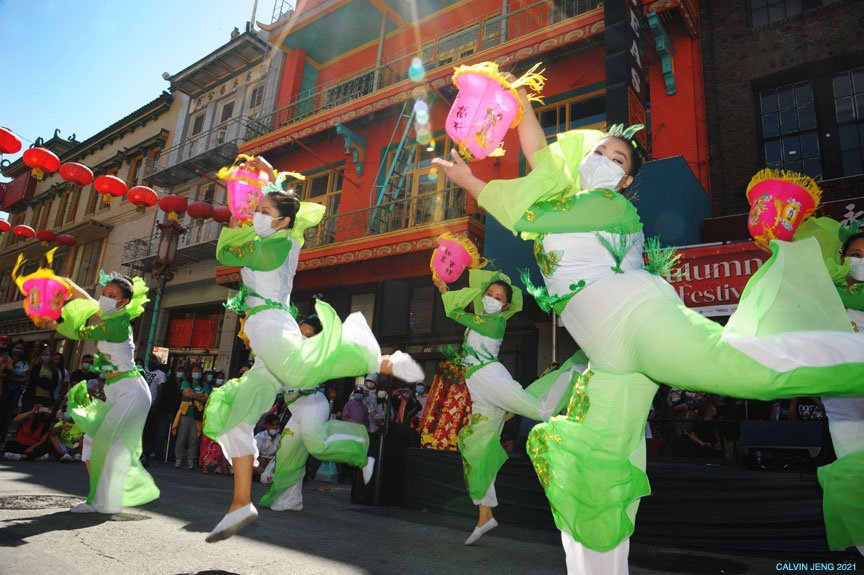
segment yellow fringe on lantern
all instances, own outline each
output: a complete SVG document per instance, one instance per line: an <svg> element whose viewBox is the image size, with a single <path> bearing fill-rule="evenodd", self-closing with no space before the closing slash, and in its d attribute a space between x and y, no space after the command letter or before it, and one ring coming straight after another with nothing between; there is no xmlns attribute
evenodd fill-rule
<svg viewBox="0 0 864 575"><path fill-rule="evenodd" d="M758 184L768 180L781 180L798 186L808 193L814 201L815 207L818 207L821 201L822 191L817 182L812 178L804 174L798 172L765 168L756 173L751 179L749 183L746 192L749 199L750 190Z"/></svg>
<svg viewBox="0 0 864 575"><path fill-rule="evenodd" d="M458 89L457 77L466 74L477 74L484 75L500 83L504 89L508 89L520 105L519 109L511 125L511 129L518 126L524 115L520 99L516 90L523 86L528 88L527 96L529 101L534 101L543 104L540 94L545 84L546 78L542 75L546 69L537 71L542 64L538 62L520 77L512 81L508 80L506 76L499 71L498 63L488 61L472 65L462 65L454 69L452 80Z"/></svg>
<svg viewBox="0 0 864 575"><path fill-rule="evenodd" d="M460 245L468 253L472 261L468 264L467 268L474 269L480 269L486 266L489 262L486 258L482 257L474 243L466 237L454 234L455 233L447 232L439 236L438 240L442 239L454 242ZM447 290L447 284L438 275L434 266L435 255L437 251L436 247L429 264L432 275L433 284L444 294Z"/></svg>
<svg viewBox="0 0 864 575"><path fill-rule="evenodd" d="M19 275L20 269L28 262L23 253L20 253L11 274L12 277L25 299L29 295L24 290L23 285L28 281L32 279L45 278L52 279L62 284L68 289L70 289L69 284L54 273L52 268L54 254L58 249L56 246L44 254L46 266L41 266L38 270L25 276Z"/></svg>

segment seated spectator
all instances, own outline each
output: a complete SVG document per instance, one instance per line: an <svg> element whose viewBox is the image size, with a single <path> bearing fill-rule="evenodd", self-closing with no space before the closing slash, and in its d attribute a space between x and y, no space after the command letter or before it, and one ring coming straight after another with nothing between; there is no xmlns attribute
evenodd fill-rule
<svg viewBox="0 0 864 575"><path fill-rule="evenodd" d="M51 444L49 440L49 434L54 418L54 409L49 405L37 404L27 411L23 411L11 420L13 424L18 423L18 429L14 440L7 441L3 447L6 459L18 460L35 459L47 456L51 451Z"/></svg>
<svg viewBox="0 0 864 575"><path fill-rule="evenodd" d="M259 454L257 460L257 464L253 469L253 473L256 478L260 477L270 462L275 457L278 446L281 439L281 425L277 416L273 414L268 414L265 419L265 430L255 435L255 439Z"/></svg>
<svg viewBox="0 0 864 575"><path fill-rule="evenodd" d="M84 433L74 421L69 413L63 412L61 419L52 428L50 434L50 441L55 453L61 462L73 461L81 461L81 450Z"/></svg>

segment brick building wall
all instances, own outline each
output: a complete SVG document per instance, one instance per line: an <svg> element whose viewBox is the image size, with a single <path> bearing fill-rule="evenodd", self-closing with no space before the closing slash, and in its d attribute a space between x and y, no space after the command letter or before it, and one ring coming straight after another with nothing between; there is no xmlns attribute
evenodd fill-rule
<svg viewBox="0 0 864 575"><path fill-rule="evenodd" d="M765 4L764 0L709 0L701 2L701 22L708 129L712 202L715 216L746 212L748 208L744 195L749 178L767 163L759 92L810 81L814 95L825 200L833 200L864 194L864 175L843 175L850 170L841 164L834 107L834 93L831 88L835 75L864 66L864 0L821 0L822 6L799 14L754 27L753 3ZM857 119L864 120L864 104ZM786 6L795 5L794 0L786 0Z"/></svg>

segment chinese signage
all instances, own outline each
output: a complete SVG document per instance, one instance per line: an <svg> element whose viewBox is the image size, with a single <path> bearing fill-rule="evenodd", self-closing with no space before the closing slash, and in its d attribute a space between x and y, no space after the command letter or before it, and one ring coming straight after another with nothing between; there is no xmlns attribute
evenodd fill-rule
<svg viewBox="0 0 864 575"><path fill-rule="evenodd" d="M768 258L769 254L756 247L754 241L735 244L691 247L680 249L681 258L679 264L664 277L673 287L686 306L706 316L728 316L736 309L743 290L750 278Z"/></svg>
<svg viewBox="0 0 864 575"><path fill-rule="evenodd" d="M232 94L236 92L240 86L245 86L258 81L262 76L263 67L259 65L248 71L234 77L220 86L212 90L193 99L190 108L190 114L205 109L210 102L217 101L223 97Z"/></svg>
<svg viewBox="0 0 864 575"><path fill-rule="evenodd" d="M646 79L647 63L644 56L644 46L643 8L640 0L607 0L604 5L606 65L606 117L607 125L618 124L647 124L646 106L648 89ZM642 130L635 135L643 147L647 148L647 130Z"/></svg>

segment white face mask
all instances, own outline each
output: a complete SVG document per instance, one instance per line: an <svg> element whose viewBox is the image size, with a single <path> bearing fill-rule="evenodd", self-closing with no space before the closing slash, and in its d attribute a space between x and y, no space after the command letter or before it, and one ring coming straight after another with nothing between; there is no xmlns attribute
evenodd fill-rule
<svg viewBox="0 0 864 575"><path fill-rule="evenodd" d="M256 211L253 215L253 227L257 235L263 239L268 237L277 231L272 226L274 219L273 217Z"/></svg>
<svg viewBox="0 0 864 575"><path fill-rule="evenodd" d="M98 302L100 309L104 315L108 315L118 310L117 301L104 295L99 298Z"/></svg>
<svg viewBox="0 0 864 575"><path fill-rule="evenodd" d="M269 429L267 430L268 434L272 437L274 437L279 433L279 429Z"/></svg>
<svg viewBox="0 0 864 575"><path fill-rule="evenodd" d="M605 189L615 190L620 182L626 175L622 167L606 157L605 155L592 153L582 159L579 167L581 188L584 190Z"/></svg>
<svg viewBox="0 0 864 575"><path fill-rule="evenodd" d="M484 309L487 314L494 314L498 313L502 311L504 305L498 300L490 296L485 295L483 299L483 303Z"/></svg>
<svg viewBox="0 0 864 575"><path fill-rule="evenodd" d="M854 257L850 257L846 259L848 259L850 266L850 270L849 275L855 280L859 282L864 282L864 258Z"/></svg>

